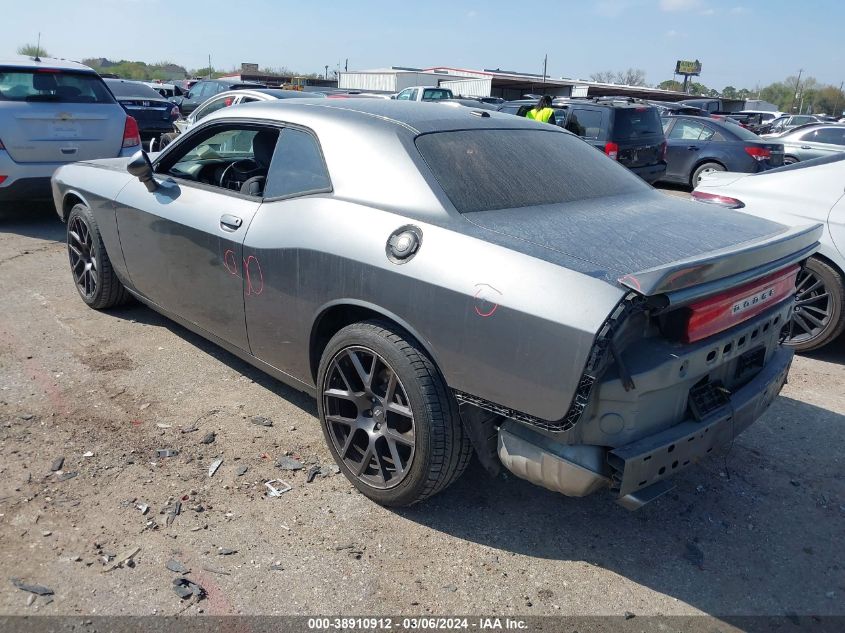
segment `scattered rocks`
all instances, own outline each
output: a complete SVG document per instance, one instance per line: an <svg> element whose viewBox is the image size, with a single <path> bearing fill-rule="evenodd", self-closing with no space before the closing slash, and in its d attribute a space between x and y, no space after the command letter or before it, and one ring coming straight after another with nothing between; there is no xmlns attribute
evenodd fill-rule
<svg viewBox="0 0 845 633"><path fill-rule="evenodd" d="M295 471L300 470L304 468L303 464L299 461L289 456L282 456L275 462L275 466L283 470Z"/></svg>
<svg viewBox="0 0 845 633"><path fill-rule="evenodd" d="M246 474L248 470L248 466L242 465L237 468L235 472L236 476L242 476Z"/></svg>
<svg viewBox="0 0 845 633"><path fill-rule="evenodd" d="M321 473L321 467L318 465L314 465L309 468L307 472L306 479L306 483L312 483L317 476Z"/></svg>
<svg viewBox="0 0 845 633"><path fill-rule="evenodd" d="M109 572L125 565L128 567L134 567L134 557L140 552L141 548L137 546L131 547L126 550L120 555L116 557L114 563L109 567L104 570L104 572Z"/></svg>
<svg viewBox="0 0 845 633"><path fill-rule="evenodd" d="M184 434L195 432L199 430L197 426L195 425L190 425L181 428L180 431Z"/></svg>
<svg viewBox="0 0 845 633"><path fill-rule="evenodd" d="M27 421L31 420L35 417L34 414L30 413L24 413L19 416L21 420Z"/></svg>
<svg viewBox="0 0 845 633"><path fill-rule="evenodd" d="M41 533L43 537L48 537L52 535L52 531L46 530Z"/></svg>
<svg viewBox="0 0 845 633"><path fill-rule="evenodd" d="M185 600L195 596L197 600L202 600L206 595L204 588L200 585L184 577L179 577L173 580L173 589L176 594L179 595L180 599Z"/></svg>
<svg viewBox="0 0 845 633"><path fill-rule="evenodd" d="M236 554L238 550L236 549L218 547L218 555L225 556Z"/></svg>
<svg viewBox="0 0 845 633"><path fill-rule="evenodd" d="M182 574L189 573L189 570L185 565L179 561L174 559L171 559L166 562L165 567L169 570L175 573Z"/></svg>
<svg viewBox="0 0 845 633"><path fill-rule="evenodd" d="M208 566L203 565L203 570L208 571L208 572L220 575L230 575L230 572L229 572L225 570L209 566Z"/></svg>
<svg viewBox="0 0 845 633"><path fill-rule="evenodd" d="M94 456L94 452L90 451L85 451L87 452L83 453L82 457L87 458L93 457Z"/></svg>
<svg viewBox="0 0 845 633"><path fill-rule="evenodd" d="M76 477L79 473L74 471L75 472L63 472L57 476L56 480L60 482L68 480Z"/></svg>
<svg viewBox="0 0 845 633"><path fill-rule="evenodd" d="M214 443L216 439L216 434L214 431L207 433L200 442L200 443L208 445Z"/></svg>
<svg viewBox="0 0 845 633"><path fill-rule="evenodd" d="M272 420L261 416L253 416L249 421L254 425L266 427L272 427L273 425Z"/></svg>
<svg viewBox="0 0 845 633"><path fill-rule="evenodd" d="M156 452L158 458L166 458L175 457L179 455L179 450L173 449L158 449Z"/></svg>
<svg viewBox="0 0 845 633"><path fill-rule="evenodd" d="M625 611L627 612L624 612L624 619L627 620L633 619L635 616L635 614L629 611Z"/></svg>
<svg viewBox="0 0 845 633"><path fill-rule="evenodd" d="M53 461L51 465L51 471L56 472L61 470L64 463L65 458L63 456L59 456Z"/></svg>
<svg viewBox="0 0 845 633"><path fill-rule="evenodd" d="M445 590L449 592L457 592L457 588L454 584L451 584L441 587Z"/></svg>

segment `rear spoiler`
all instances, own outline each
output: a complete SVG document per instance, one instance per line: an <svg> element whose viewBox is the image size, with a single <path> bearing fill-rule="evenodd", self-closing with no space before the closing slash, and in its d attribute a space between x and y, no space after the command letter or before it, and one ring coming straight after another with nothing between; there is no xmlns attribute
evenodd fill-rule
<svg viewBox="0 0 845 633"><path fill-rule="evenodd" d="M626 275L618 280L620 284L645 296L665 295L669 301L668 306L678 307L733 286L753 281L784 267L801 262L814 253L818 248L823 229L821 224L787 227L782 231L763 238L739 244L700 256Z"/></svg>

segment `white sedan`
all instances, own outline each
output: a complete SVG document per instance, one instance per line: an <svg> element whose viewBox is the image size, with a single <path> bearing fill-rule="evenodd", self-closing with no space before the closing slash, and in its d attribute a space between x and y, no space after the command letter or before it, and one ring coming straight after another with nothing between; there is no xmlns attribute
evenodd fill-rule
<svg viewBox="0 0 845 633"><path fill-rule="evenodd" d="M802 225L818 222L825 224L820 250L810 260L797 279L797 299L788 335L788 342L800 352L817 349L833 341L845 328L845 155L840 154L753 174L718 172L706 174L691 196L701 202L717 204L788 225Z"/></svg>

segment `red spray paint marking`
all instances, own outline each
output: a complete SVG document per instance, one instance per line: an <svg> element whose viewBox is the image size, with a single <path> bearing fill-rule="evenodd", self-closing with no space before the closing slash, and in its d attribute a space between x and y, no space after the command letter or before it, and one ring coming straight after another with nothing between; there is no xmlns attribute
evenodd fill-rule
<svg viewBox="0 0 845 633"><path fill-rule="evenodd" d="M641 291L641 285L637 278L633 275L629 274L619 279L619 283L625 284L626 281L633 285L636 291Z"/></svg>
<svg viewBox="0 0 845 633"><path fill-rule="evenodd" d="M224 261L224 265L229 273L235 276L238 276L237 264L236 262L235 255L233 250L230 249L225 251L223 261Z"/></svg>
<svg viewBox="0 0 845 633"><path fill-rule="evenodd" d="M479 316L484 318L492 316L496 311L498 309L499 305L484 297L480 297L487 287L501 296L501 292L487 284L477 284L477 289L475 293L474 298L486 304L492 304L492 308L488 309L483 309L477 305L474 306L475 313Z"/></svg>
<svg viewBox="0 0 845 633"><path fill-rule="evenodd" d="M260 295L263 291L264 284L263 275L258 259L253 255L249 255L244 261L244 273L246 281L246 294ZM252 282L255 278L255 284ZM255 272L252 271L254 267Z"/></svg>

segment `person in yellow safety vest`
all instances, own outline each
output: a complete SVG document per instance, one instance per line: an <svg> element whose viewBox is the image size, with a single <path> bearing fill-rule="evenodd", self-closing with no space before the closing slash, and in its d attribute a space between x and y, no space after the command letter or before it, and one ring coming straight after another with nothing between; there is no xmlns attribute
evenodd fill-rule
<svg viewBox="0 0 845 633"><path fill-rule="evenodd" d="M526 118L538 121L552 124L556 124L554 112L552 108L552 98L548 95L542 95L535 106L525 114Z"/></svg>

